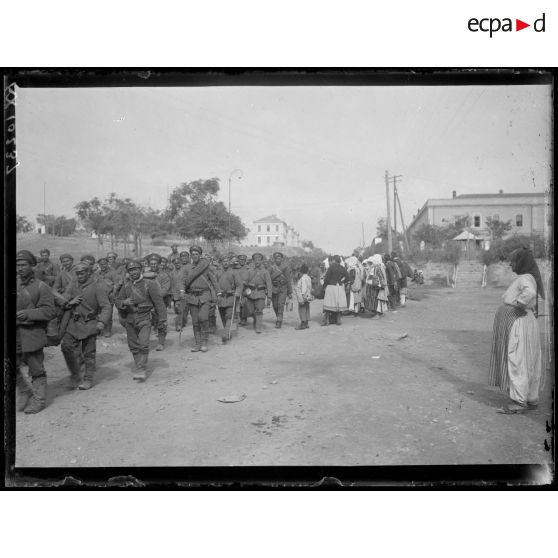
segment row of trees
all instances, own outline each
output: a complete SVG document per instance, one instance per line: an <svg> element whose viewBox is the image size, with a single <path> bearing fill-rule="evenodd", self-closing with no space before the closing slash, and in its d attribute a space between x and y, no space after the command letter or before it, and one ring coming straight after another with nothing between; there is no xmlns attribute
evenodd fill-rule
<svg viewBox="0 0 558 558"><path fill-rule="evenodd" d="M164 210L156 210L139 206L129 198L120 198L113 192L103 201L96 197L80 202L75 206L77 215L87 230L96 234L99 243L108 238L113 249L115 242L120 242L132 246L135 253L142 253L142 245L144 237L149 237L152 241L158 237L174 234L186 239L203 239L212 245L213 249L227 240L240 241L247 235L248 231L238 216L228 212L223 202L216 200L219 189L219 178L181 183L171 194L168 208Z"/></svg>

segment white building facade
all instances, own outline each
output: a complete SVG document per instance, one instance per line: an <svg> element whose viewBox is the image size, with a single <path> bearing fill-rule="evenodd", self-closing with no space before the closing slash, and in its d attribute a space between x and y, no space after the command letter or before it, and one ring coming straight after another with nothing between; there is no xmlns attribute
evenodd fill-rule
<svg viewBox="0 0 558 558"><path fill-rule="evenodd" d="M252 235L253 244L257 246L294 246L296 247L300 245L300 234L291 226L288 225L274 214L273 215L254 221L254 226L252 230Z"/></svg>

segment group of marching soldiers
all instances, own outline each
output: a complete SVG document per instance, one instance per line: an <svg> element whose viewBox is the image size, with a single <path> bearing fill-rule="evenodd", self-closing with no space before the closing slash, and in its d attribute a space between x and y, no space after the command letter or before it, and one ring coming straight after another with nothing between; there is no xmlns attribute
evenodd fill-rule
<svg viewBox="0 0 558 558"><path fill-rule="evenodd" d="M167 333L167 312L172 306L175 314L175 330L181 333L190 317L194 335L193 352L207 352L209 335L217 331L217 311L223 324L222 343L231 341L234 325L246 326L250 317L256 334L261 333L264 307L272 305L276 316L275 328L281 328L286 304L293 297L291 271L282 253L276 252L269 261L260 253L253 253L250 264L246 255L229 254L216 261L203 255L202 248L196 245L181 253L175 244L167 258L153 253L142 259L119 259L116 253L111 252L96 261L92 255L85 255L75 264L72 254L61 254L59 265L51 261L49 249L41 249L39 262L30 251L22 250L17 253L16 378L17 410L31 415L45 408L47 387L43 347L60 345L70 376L68 388L86 390L93 386L96 367L96 342L99 335L111 337L113 311L116 306L120 324L125 328L128 346L135 363L133 380L145 382L151 332L156 330L158 351L164 350ZM30 382L23 376L20 367L23 362L28 366Z"/></svg>

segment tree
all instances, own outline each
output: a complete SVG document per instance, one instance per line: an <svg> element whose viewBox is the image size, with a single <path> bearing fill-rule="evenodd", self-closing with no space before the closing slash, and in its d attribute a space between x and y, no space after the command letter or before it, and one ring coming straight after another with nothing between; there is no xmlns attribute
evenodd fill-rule
<svg viewBox="0 0 558 558"><path fill-rule="evenodd" d="M188 208L197 203L208 203L213 200L219 191L219 178L213 178L204 180L200 179L190 182L183 182L176 188L172 192L169 199L169 204L168 215L169 219L174 220L179 216Z"/></svg>
<svg viewBox="0 0 558 558"><path fill-rule="evenodd" d="M23 233L32 232L35 228L33 223L32 223L24 216L16 214L16 229L17 233Z"/></svg>
<svg viewBox="0 0 558 558"><path fill-rule="evenodd" d="M302 248L309 250L307 251L311 251L314 249L314 245L312 241L308 240L302 240L301 243Z"/></svg>
<svg viewBox="0 0 558 558"><path fill-rule="evenodd" d="M177 233L184 238L202 238L212 244L215 251L216 243L225 241L229 239L239 241L246 237L248 230L243 224L240 218L232 213L229 213L223 202L216 201L216 196L219 191L219 178L212 178L207 180L200 179L187 183L182 183L171 194L169 201L169 208L166 214L167 219L175 224Z"/></svg>
<svg viewBox="0 0 558 558"><path fill-rule="evenodd" d="M435 248L441 247L442 244L446 237L445 232L442 227L425 223L419 227L413 236L414 240L419 243L423 241L425 244Z"/></svg>
<svg viewBox="0 0 558 558"><path fill-rule="evenodd" d="M501 221L497 218L487 217L485 220L486 226L490 233L492 240L497 240L502 238L506 232L509 232L512 228L512 219L505 222Z"/></svg>
<svg viewBox="0 0 558 558"><path fill-rule="evenodd" d="M81 221L84 226L89 232L93 232L97 237L97 245L98 249L102 241L102 235L107 232L108 223L100 200L96 197L95 197L88 201L82 201L75 206L77 216Z"/></svg>
<svg viewBox="0 0 558 558"><path fill-rule="evenodd" d="M73 218L68 218L65 216L61 216L38 214L37 217L37 222L42 225L45 225L45 233L57 236L68 236L74 233L78 222Z"/></svg>

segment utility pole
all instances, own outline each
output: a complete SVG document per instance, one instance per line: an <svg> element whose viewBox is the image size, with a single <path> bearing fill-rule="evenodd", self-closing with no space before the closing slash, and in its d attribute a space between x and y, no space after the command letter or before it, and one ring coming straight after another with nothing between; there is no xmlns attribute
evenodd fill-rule
<svg viewBox="0 0 558 558"><path fill-rule="evenodd" d="M411 251L409 250L409 244L407 236L407 232L405 227L403 215L400 201L399 194L397 194L397 201L401 218L401 222L402 226L405 245L407 252Z"/></svg>
<svg viewBox="0 0 558 558"><path fill-rule="evenodd" d="M393 190L394 188L393 195L393 202L394 220L394 224L395 240L397 243L397 208L396 204L397 196L397 187L396 183L397 177L393 175Z"/></svg>
<svg viewBox="0 0 558 558"><path fill-rule="evenodd" d="M387 217L386 219L387 231L388 253L391 253L392 249L391 221L390 214L390 203L389 180L389 174L387 170L385 172L386 200L387 202Z"/></svg>
<svg viewBox="0 0 558 558"><path fill-rule="evenodd" d="M46 207L46 181L44 181L43 184L43 216L45 231L45 236L48 232L47 228Z"/></svg>

